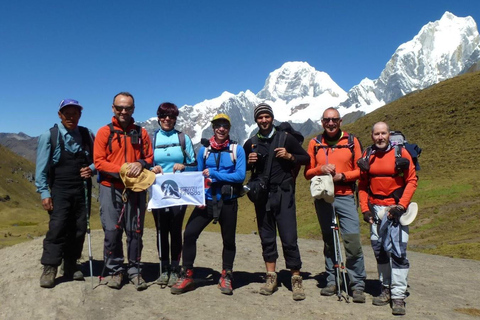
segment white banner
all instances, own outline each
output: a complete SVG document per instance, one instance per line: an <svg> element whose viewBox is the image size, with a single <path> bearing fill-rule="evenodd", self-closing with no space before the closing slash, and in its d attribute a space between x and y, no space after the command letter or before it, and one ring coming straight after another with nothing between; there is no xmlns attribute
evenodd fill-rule
<svg viewBox="0 0 480 320"><path fill-rule="evenodd" d="M196 171L194 172L186 172L174 174L174 173L157 174L155 182L149 189L150 198L147 210L183 205L205 205L204 177L201 171Z"/></svg>

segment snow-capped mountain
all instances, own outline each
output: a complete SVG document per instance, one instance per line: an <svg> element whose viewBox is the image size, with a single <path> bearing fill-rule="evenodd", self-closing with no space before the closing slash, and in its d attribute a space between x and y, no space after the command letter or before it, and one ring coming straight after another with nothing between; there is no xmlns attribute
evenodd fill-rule
<svg viewBox="0 0 480 320"><path fill-rule="evenodd" d="M447 11L439 21L427 23L412 40L400 45L386 65L379 78L375 80L364 79L361 83L353 87L348 93L348 99L340 105L346 109L353 107L366 113L370 112L411 92L422 89L465 72L480 61L480 38L476 24L472 17L459 18Z"/></svg>
<svg viewBox="0 0 480 320"><path fill-rule="evenodd" d="M262 90L256 94L248 90L235 95L225 91L220 97L210 100L206 100L193 106L182 106L177 126L191 136L194 143L198 144L201 138L211 136L210 120L217 112L224 112L230 116L233 123L231 137L241 143L246 140L256 128L253 116L253 109L259 102L267 102L272 106L276 121L288 121L305 135L320 131L320 122L322 111L328 107L337 107L342 116L355 113L354 119L361 114L368 113L411 92L422 89L465 72L478 69L480 65L480 38L476 24L472 17L459 18L447 11L440 20L426 24L412 40L400 45L386 65L377 80L371 80L366 78L352 88L347 93L334 82L326 72L317 71L306 62L287 62L269 75ZM143 123L147 128L158 127L155 117Z"/></svg>

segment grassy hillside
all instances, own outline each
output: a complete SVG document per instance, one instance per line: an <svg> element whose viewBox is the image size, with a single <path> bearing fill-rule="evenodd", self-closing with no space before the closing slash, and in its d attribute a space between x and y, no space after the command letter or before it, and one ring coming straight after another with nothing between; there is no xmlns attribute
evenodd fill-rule
<svg viewBox="0 0 480 320"><path fill-rule="evenodd" d="M477 151L476 140L479 134L478 125L480 121L480 73L476 72L448 80L424 90L408 95L365 116L343 128L359 137L364 146L371 144L370 136L371 126L378 121L386 121L392 129L403 131L409 140L420 145L424 149L420 159L422 170L418 172L420 178L418 187L414 200L419 203L420 210L417 219L411 226L410 249L429 253L480 260L480 182L480 168L477 164ZM48 216L40 207L40 200L33 184L23 177L23 173L35 171L33 164L17 156L0 146L1 157L0 162L0 199L8 194L11 199L0 203L0 247L43 234L47 228ZM309 182L303 179L303 170L297 180L297 207L299 236L310 238L320 238L321 236L311 197L309 193ZM240 200L239 210L238 233L250 233L257 230L253 205L245 197ZM100 228L98 213L98 202L94 201L92 213L92 228ZM368 243L368 226L362 222L363 243ZM146 227L153 227L154 223L151 214L147 212ZM220 226L211 224L206 230L218 231ZM186 221L192 209L188 208ZM309 143L307 138L304 147Z"/></svg>

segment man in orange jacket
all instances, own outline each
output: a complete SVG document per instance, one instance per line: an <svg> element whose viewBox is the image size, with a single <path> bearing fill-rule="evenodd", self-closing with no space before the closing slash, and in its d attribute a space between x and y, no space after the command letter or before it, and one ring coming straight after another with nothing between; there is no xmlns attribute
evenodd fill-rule
<svg viewBox="0 0 480 320"><path fill-rule="evenodd" d="M357 180L360 174L356 161L361 157L362 149L358 139L352 135L339 129L342 122L339 112L334 108L328 108L324 111L322 119L323 134L311 140L307 151L310 156L310 163L306 166L304 174L306 179L310 181L314 176L329 174L333 177L335 198L332 204L322 199L315 199L315 208L322 232L324 244L325 266L327 277L327 285L321 291L321 295L332 296L337 292L337 285L335 281L334 262L335 255L332 222L333 214L337 215L346 255L346 267L350 281L350 285L352 292L353 301L359 303L365 303L365 297L364 293L366 273L364 263L364 258L360 240L359 218L355 203L354 192Z"/></svg>
<svg viewBox="0 0 480 320"><path fill-rule="evenodd" d="M120 169L124 163L128 163L126 176L133 177L138 177L144 168L150 168L153 161L153 153L150 138L146 130L134 124L133 114L135 108L133 96L127 92L121 92L114 97L112 108L114 115L110 124L99 129L94 146L94 162L100 176L100 216L105 235L104 244L105 266L111 276L106 284L111 288L120 289L123 283L124 268L123 264L124 258L122 240L123 228L127 238L128 261L127 272L130 281L135 284L137 290L145 290L147 286L140 273L139 267L141 252L143 246L142 239L144 219L146 204L146 191L138 192L126 192L127 197L121 198L125 187L119 175Z"/></svg>
<svg viewBox="0 0 480 320"><path fill-rule="evenodd" d="M377 262L377 267L382 288L381 294L372 301L374 305L382 306L391 303L393 315L405 315L405 301L407 285L407 277L409 269L409 262L406 256L406 251L408 239L408 226L402 226L398 221L409 205L417 186L417 179L414 165L411 156L405 148L393 147L389 141L390 132L387 123L379 122L372 127L372 139L374 144L366 150L364 156L360 161L361 173L359 185L359 195L361 208L365 221L371 224L371 242ZM393 246L385 246L385 241L396 242ZM386 212L382 219L381 212Z"/></svg>

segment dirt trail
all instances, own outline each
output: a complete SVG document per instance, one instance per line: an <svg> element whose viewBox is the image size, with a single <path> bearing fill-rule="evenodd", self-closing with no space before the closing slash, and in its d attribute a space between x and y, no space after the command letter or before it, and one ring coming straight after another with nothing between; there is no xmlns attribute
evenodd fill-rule
<svg viewBox="0 0 480 320"><path fill-rule="evenodd" d="M271 296L257 294L265 273L261 256L260 243L257 235L237 235L237 251L234 274L234 294L230 296L222 295L216 287L221 266L221 237L218 233L203 232L199 239L195 273L198 289L176 297L167 290L153 284L144 292L137 292L132 284L127 284L120 290L114 290L102 285L92 290L90 277L84 282L64 282L60 276L54 289L43 289L39 287L39 278L42 268L39 262L43 238L0 250L0 319L201 319L381 319L392 318L390 307L376 307L371 304L372 298L377 292L376 267L371 247L364 247L367 275L367 304L359 304L339 302L336 297L321 297L319 292L324 283L322 274L324 262L322 252L323 245L322 241L300 239L299 244L303 262L303 275L307 299L296 303L291 297L289 273L284 269L284 259L279 259L279 278L282 283L278 291ZM465 260L408 252L412 268L409 275L410 295L407 299L407 314L403 319L479 319L455 310L473 308L480 309L480 292L478 288L480 281L480 261ZM144 236L145 246L142 259L144 263L144 278L152 283L158 275L158 257L156 251L154 230L147 229ZM92 233L94 264L94 275L98 276L102 268L101 256L103 232L95 229ZM88 249L85 242L83 271L88 274ZM96 276L93 283L99 284Z"/></svg>

